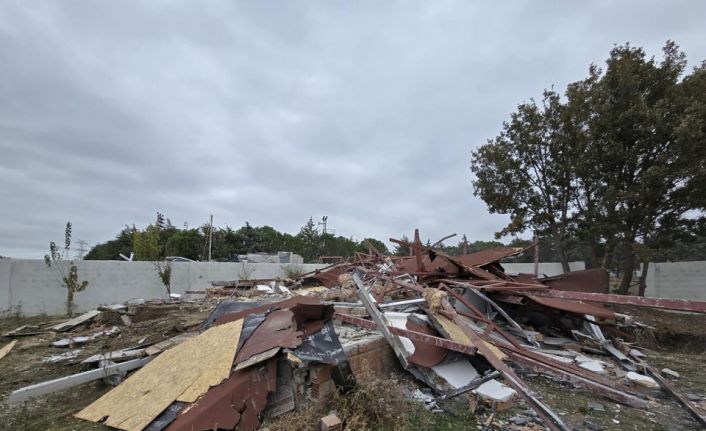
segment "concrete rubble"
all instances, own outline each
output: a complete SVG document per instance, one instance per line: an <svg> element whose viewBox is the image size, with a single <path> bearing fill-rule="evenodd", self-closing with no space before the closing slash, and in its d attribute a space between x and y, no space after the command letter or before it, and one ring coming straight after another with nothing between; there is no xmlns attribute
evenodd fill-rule
<svg viewBox="0 0 706 431"><path fill-rule="evenodd" d="M526 414L516 414L503 422L515 429L534 429L573 430L545 397L529 389L521 375L541 375L585 389L610 402L648 411L655 390L675 398L698 423L706 426L706 418L696 404L698 397L680 394L662 375L676 380L681 374L668 368L656 371L647 364L648 356L626 336L638 323L628 315L613 312L606 304L620 304L706 312L706 307L697 301L657 300L623 297L618 300L608 293L604 274L597 271L543 279L532 274L506 275L500 261L528 250L507 247L454 257L420 243L417 233L413 242L390 240L410 248L412 255L404 257L385 256L372 249L369 254L357 253L354 260L291 279L222 282L207 291L205 301L214 306L206 319L181 329L180 335L157 342L140 341L137 345L87 356L79 348L47 357L48 362L75 361L93 369L19 389L9 395L8 401L15 403L111 375L116 386L74 416L118 429L159 431L227 429L258 430L264 419L279 416L313 403L324 405L334 393L344 394L368 373L384 376L400 368L420 385L408 395L433 411L442 411L439 401L462 396L500 412L521 402L529 409ZM172 298L168 301L139 300L102 307L61 323L19 328L4 335L13 338L55 332L64 337L50 343L57 348L78 346L101 337L117 336L121 330L155 313L169 313L169 308L189 299ZM340 417L333 413L320 418L320 430L347 429ZM591 402L588 410L605 412L604 404ZM580 426L590 430L594 425L588 421Z"/></svg>

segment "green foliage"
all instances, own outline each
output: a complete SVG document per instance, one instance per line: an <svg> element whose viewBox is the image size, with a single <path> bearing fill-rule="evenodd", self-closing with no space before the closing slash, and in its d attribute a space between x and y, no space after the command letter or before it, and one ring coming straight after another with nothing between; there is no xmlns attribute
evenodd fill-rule
<svg viewBox="0 0 706 431"><path fill-rule="evenodd" d="M206 237L197 229L187 229L183 230L177 230L169 236L165 243L165 256L178 256L183 257L197 261L201 259L201 254L204 243L205 245Z"/></svg>
<svg viewBox="0 0 706 431"><path fill-rule="evenodd" d="M88 281L79 279L78 269L73 260L63 260L56 243L52 241L49 245L50 253L44 256L45 264L54 271L60 285L67 290L67 315L72 316L74 305L74 294L83 291L88 287ZM70 222L67 222L65 230L65 239L64 256L68 258L71 244L72 226Z"/></svg>
<svg viewBox="0 0 706 431"><path fill-rule="evenodd" d="M316 224L311 217L296 235L280 232L269 226L253 226L248 222L235 231L229 225L224 228L214 228L212 236L212 259L218 261L235 261L238 255L253 253L265 253L272 254L281 251L291 251L304 257L306 262L316 262L320 256L340 256L344 258L351 257L357 251L368 251L364 241L358 242L345 237L319 233ZM162 220L148 226L143 230L126 226L114 239L93 247L85 257L89 260L104 260L117 259L121 253L126 256L134 251L134 260L149 261L161 261L167 256L179 256L199 261L207 255L208 235L209 226L205 224L196 229L178 229L160 214ZM367 238L380 252L387 253L387 247L380 241L371 238Z"/></svg>
<svg viewBox="0 0 706 431"><path fill-rule="evenodd" d="M398 244L397 245L396 243L394 251L393 249L393 255L398 256L408 256L412 253L409 247ZM410 242L409 238L405 235L403 235L401 239L401 241L408 242Z"/></svg>
<svg viewBox="0 0 706 431"><path fill-rule="evenodd" d="M629 285L636 256L643 260L655 255L653 251L671 246L677 238L687 238L701 218L688 217L689 210L703 209L706 201L704 165L706 126L706 70L703 64L681 80L686 63L684 55L673 42L667 42L663 50L663 60L647 59L644 50L627 45L615 47L610 53L605 71L591 65L588 78L567 86L564 98L552 90L546 91L540 105L533 101L519 105L498 136L473 153L471 167L474 174L474 193L486 202L491 212L510 215L510 222L498 235L532 231L551 239L551 248L568 269L569 251L577 247L586 253L589 264L611 267L614 259L619 258L625 275L622 285L623 291Z"/></svg>
<svg viewBox="0 0 706 431"><path fill-rule="evenodd" d="M119 259L120 253L128 257L133 250L133 234L136 230L135 226L130 227L126 225L124 229L119 232L113 240L106 241L106 242L97 244L89 251L85 257L86 260L110 260Z"/></svg>
<svg viewBox="0 0 706 431"><path fill-rule="evenodd" d="M382 241L372 238L366 238L360 242L357 247L357 251L365 253L369 253L369 248L368 243L374 247L376 251L385 255L390 253L387 247Z"/></svg>
<svg viewBox="0 0 706 431"><path fill-rule="evenodd" d="M137 231L133 232L133 238L134 260L139 261L158 261L163 259L164 255L160 246L160 232L158 226L154 225L150 225L143 231Z"/></svg>
<svg viewBox="0 0 706 431"><path fill-rule="evenodd" d="M162 283L165 287L167 291L167 295L171 300L171 282L172 268L171 263L167 261L168 262L155 262L155 268Z"/></svg>

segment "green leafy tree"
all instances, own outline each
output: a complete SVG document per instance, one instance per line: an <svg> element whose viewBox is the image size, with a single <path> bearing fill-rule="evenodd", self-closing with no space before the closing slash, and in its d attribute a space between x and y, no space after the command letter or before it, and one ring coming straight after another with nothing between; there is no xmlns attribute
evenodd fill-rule
<svg viewBox="0 0 706 431"><path fill-rule="evenodd" d="M706 75L703 64L684 78L685 56L674 43L669 42L664 46L662 62L647 57L643 50L627 45L615 47L611 52L604 71L591 65L588 78L568 85L564 101L554 91L546 91L541 106L532 103L520 105L498 137L474 152L471 167L475 176L474 193L485 201L492 213L510 214L511 222L499 235L532 231L553 242L551 248L567 270L571 241L577 241L590 264L612 268L617 261L623 276L618 292L627 293L638 260L646 267L658 250L667 247L679 239L688 238L702 217L688 217L689 210L704 209L704 169L706 117ZM644 292L644 277L640 277L640 292Z"/></svg>
<svg viewBox="0 0 706 431"><path fill-rule="evenodd" d="M171 285L172 267L170 262L166 261L167 262L155 262L155 269L162 283L165 287L167 291L167 296L171 301Z"/></svg>
<svg viewBox="0 0 706 431"><path fill-rule="evenodd" d="M510 215L510 223L495 235L499 237L530 231L552 236L564 271L568 273L569 267L565 252L564 242L568 233L572 198L572 157L573 147L564 126L565 110L557 92L546 90L540 106L533 101L519 105L517 112L513 113L509 122L504 123L502 132L494 139L477 149L472 156L471 169L475 176L473 193L486 203L490 212Z"/></svg>
<svg viewBox="0 0 706 431"><path fill-rule="evenodd" d="M71 317L73 315L74 303L74 295L78 292L84 291L88 285L88 281L79 279L78 270L73 260L69 260L69 254L72 236L72 224L67 222L65 230L65 240L63 254L58 248L55 242L51 241L49 247L50 253L44 256L44 260L47 267L52 268L56 277L60 285L66 289L67 293L67 299L66 303L67 309L67 315Z"/></svg>
<svg viewBox="0 0 706 431"><path fill-rule="evenodd" d="M141 261L158 261L164 258L160 245L160 235L159 226L150 224L144 231L136 230L133 234L134 260Z"/></svg>
<svg viewBox="0 0 706 431"><path fill-rule="evenodd" d="M182 230L178 230L167 239L165 246L165 256L178 256L183 257L197 261L201 259L201 253L205 238L198 229L186 229Z"/></svg>
<svg viewBox="0 0 706 431"><path fill-rule="evenodd" d="M321 236L316 225L313 221L313 217L310 217L309 219L301 229L297 236L301 243L300 253L304 259L305 262L311 262L316 260L321 254L322 245Z"/></svg>
<svg viewBox="0 0 706 431"><path fill-rule="evenodd" d="M396 256L407 256L411 255L411 249L408 247L400 244L396 244L393 253ZM402 242L408 243L410 242L409 238L405 235L403 235L401 239Z"/></svg>

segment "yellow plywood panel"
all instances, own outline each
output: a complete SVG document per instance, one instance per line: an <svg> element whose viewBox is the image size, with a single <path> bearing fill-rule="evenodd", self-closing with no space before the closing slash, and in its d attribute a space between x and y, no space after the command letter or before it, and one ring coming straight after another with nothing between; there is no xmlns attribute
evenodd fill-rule
<svg viewBox="0 0 706 431"><path fill-rule="evenodd" d="M167 350L115 388L78 413L76 417L95 422L105 421L106 425L128 431L139 431L143 429L174 401L182 398L195 399L207 391L210 386L218 384L229 376L235 355L243 321L240 320L213 327L203 333Z"/></svg>
<svg viewBox="0 0 706 431"><path fill-rule="evenodd" d="M469 338L458 325L449 319L439 314L432 316L442 327L451 339L451 340L464 345L473 347Z"/></svg>
<svg viewBox="0 0 706 431"><path fill-rule="evenodd" d="M11 350L17 342L17 340L13 340L6 345L4 347L0 348L0 359L1 359L7 355Z"/></svg>
<svg viewBox="0 0 706 431"><path fill-rule="evenodd" d="M470 339L456 323L441 315L438 314L433 316L452 340L461 344L472 346ZM494 345L483 340L481 340L496 356L502 360L504 360L508 357Z"/></svg>

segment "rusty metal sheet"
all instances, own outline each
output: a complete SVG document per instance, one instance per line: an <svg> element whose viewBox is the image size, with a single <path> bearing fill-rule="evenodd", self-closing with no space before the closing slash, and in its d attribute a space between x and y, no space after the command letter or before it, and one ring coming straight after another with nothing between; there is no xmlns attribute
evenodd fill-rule
<svg viewBox="0 0 706 431"><path fill-rule="evenodd" d="M288 310L276 310L269 313L265 319L245 342L236 355L235 364L238 364L247 360L253 356L277 347L294 348L300 345L302 341L302 332L298 331L293 311Z"/></svg>
<svg viewBox="0 0 706 431"><path fill-rule="evenodd" d="M609 289L608 282L609 278L607 270L603 268L595 268L581 271L575 271L552 277L544 278L538 281L556 290L599 293L609 294Z"/></svg>
<svg viewBox="0 0 706 431"><path fill-rule="evenodd" d="M241 319L251 314L258 313L264 313L271 310L282 309L289 309L300 304L317 305L321 305L320 299L312 296L295 296L293 297L282 301L257 303L258 305L239 311L223 315L215 319L214 324L218 325Z"/></svg>
<svg viewBox="0 0 706 431"><path fill-rule="evenodd" d="M277 359L273 358L264 363L264 367L252 367L233 373L230 378L223 383L210 389L204 396L190 406L191 407L177 417L166 430L171 431L202 431L218 429L256 430L260 425L260 414L266 407L268 394L275 391L276 385Z"/></svg>
<svg viewBox="0 0 706 431"><path fill-rule="evenodd" d="M307 281L314 281L326 287L330 288L338 285L338 277L350 269L350 265L346 264L338 264L321 270L317 270L312 273L303 275L300 279Z"/></svg>
<svg viewBox="0 0 706 431"><path fill-rule="evenodd" d="M550 289L528 293L526 295L567 299L610 304L621 304L650 307L654 308L706 313L706 301L663 298L649 298L629 295L607 294L580 292L563 291Z"/></svg>
<svg viewBox="0 0 706 431"><path fill-rule="evenodd" d="M542 297L531 295L526 295L529 299L541 305L552 308L582 315L591 315L606 319L615 319L615 313L603 306L579 301L562 299L558 298Z"/></svg>
<svg viewBox="0 0 706 431"><path fill-rule="evenodd" d="M446 349L438 347L432 344L427 343L410 339L415 348L414 353L408 357L409 362L423 367L430 368L436 365L442 361L448 353ZM438 332L430 328L426 325L421 325L408 320L405 325L408 330L434 336L438 336Z"/></svg>
<svg viewBox="0 0 706 431"><path fill-rule="evenodd" d="M528 249L520 247L511 247L507 246L505 247L500 247L484 250L478 252L457 256L456 258L467 266L482 266L499 261L505 258L517 255L522 253Z"/></svg>

